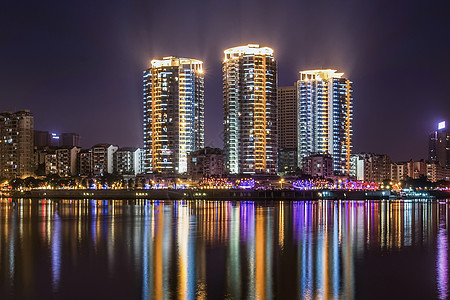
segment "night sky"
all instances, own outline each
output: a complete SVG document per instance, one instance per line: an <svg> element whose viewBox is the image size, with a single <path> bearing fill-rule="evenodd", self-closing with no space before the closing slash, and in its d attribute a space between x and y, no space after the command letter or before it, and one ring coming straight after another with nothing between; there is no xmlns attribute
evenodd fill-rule
<svg viewBox="0 0 450 300"><path fill-rule="evenodd" d="M278 66L279 86L290 85L297 80L299 70L318 68L336 68L354 82L354 152L367 152L386 153L396 160L421 159L427 156L427 136L441 119L450 122L450 20L446 1L373 1L290 1L189 0L167 1L72 1L25 1L3 1L0 8L0 111L9 110L30 109L35 117L35 129L56 132L76 132L82 135L84 148L102 142L128 146L142 146L142 71L148 67L151 59L170 55L202 59L205 64L205 96L206 146L222 146L222 87L221 64L224 49L250 43L257 43L274 48Z"/></svg>

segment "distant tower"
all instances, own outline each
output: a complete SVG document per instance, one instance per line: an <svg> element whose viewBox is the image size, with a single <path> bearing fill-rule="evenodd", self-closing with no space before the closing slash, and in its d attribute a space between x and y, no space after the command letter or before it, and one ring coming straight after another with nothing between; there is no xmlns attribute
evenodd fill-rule
<svg viewBox="0 0 450 300"><path fill-rule="evenodd" d="M34 139L33 135L34 131L34 118L28 110L27 110L14 113L6 112L0 114L0 177L4 177L9 179L21 177L22 178L34 175L33 155L34 147Z"/></svg>
<svg viewBox="0 0 450 300"><path fill-rule="evenodd" d="M443 167L450 168L450 132L446 128L446 122L445 121L438 123L438 129L430 134L429 143L429 160L433 162L437 162Z"/></svg>
<svg viewBox="0 0 450 300"><path fill-rule="evenodd" d="M61 146L71 146L80 147L81 145L80 141L81 139L80 135L75 133L62 133L61 136L61 143L60 141Z"/></svg>
<svg viewBox="0 0 450 300"><path fill-rule="evenodd" d="M231 48L224 51L223 74L224 114L224 147L226 168L229 173L236 174L276 173L277 169L277 64L274 58L274 52L271 48L250 44L249 45Z"/></svg>
<svg viewBox="0 0 450 300"><path fill-rule="evenodd" d="M325 69L323 70L315 70L301 71L298 83L298 161L301 162L303 158L315 153L327 153L331 155L333 159L333 170L339 174L348 174L350 167L350 158L352 146L352 127L353 111L352 82L343 77L344 73L338 73L334 70Z"/></svg>
<svg viewBox="0 0 450 300"><path fill-rule="evenodd" d="M297 111L297 81L292 86L278 87L278 166L278 172L291 172L296 170L298 166L297 141L297 118L298 120Z"/></svg>
<svg viewBox="0 0 450 300"><path fill-rule="evenodd" d="M187 153L204 148L204 85L203 62L194 59L170 57L165 57L161 60L151 60L151 67L144 72L144 140L145 162L145 173L151 173L179 174L187 172Z"/></svg>

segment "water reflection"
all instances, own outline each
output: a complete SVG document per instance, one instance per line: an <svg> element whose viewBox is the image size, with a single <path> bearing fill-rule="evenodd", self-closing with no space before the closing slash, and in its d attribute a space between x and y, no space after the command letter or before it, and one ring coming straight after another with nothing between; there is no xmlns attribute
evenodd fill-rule
<svg viewBox="0 0 450 300"><path fill-rule="evenodd" d="M448 295L448 204L432 202L372 201L248 202L228 202L206 201L181 202L101 200L83 200L39 201L2 199L0 210L0 296L27 297L118 297L149 299L240 298L270 299L276 296L290 299L337 298L345 299L396 296L378 288L410 287L398 294L445 299ZM393 285L391 279L399 274L401 279Z"/></svg>
<svg viewBox="0 0 450 300"><path fill-rule="evenodd" d="M439 222L439 230L437 240L437 257L436 261L437 279L437 283L438 295L440 299L447 299L448 293L448 241L446 224L447 216L447 210L445 210L443 214L440 215Z"/></svg>

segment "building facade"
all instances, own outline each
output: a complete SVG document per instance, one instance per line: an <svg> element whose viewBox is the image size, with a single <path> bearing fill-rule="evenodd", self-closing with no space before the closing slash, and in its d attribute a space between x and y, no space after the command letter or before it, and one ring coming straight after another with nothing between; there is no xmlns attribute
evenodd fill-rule
<svg viewBox="0 0 450 300"><path fill-rule="evenodd" d="M302 159L302 170L304 175L309 175L313 177L333 178L334 173L333 162L333 158L328 154L313 154L309 156Z"/></svg>
<svg viewBox="0 0 450 300"><path fill-rule="evenodd" d="M62 177L69 176L73 176L77 175L77 167L78 153L80 152L80 148L73 146L66 146L56 149L55 152L57 165L57 169L58 175Z"/></svg>
<svg viewBox="0 0 450 300"><path fill-rule="evenodd" d="M52 146L51 136L48 131L44 131L34 130L34 145L37 149L41 149L45 147L49 147Z"/></svg>
<svg viewBox="0 0 450 300"><path fill-rule="evenodd" d="M118 150L117 146L109 144L99 144L91 147L92 153L92 174L96 176L102 176L106 174L112 174L114 170L113 167L113 157L114 153Z"/></svg>
<svg viewBox="0 0 450 300"><path fill-rule="evenodd" d="M68 146L77 147L81 147L81 138L79 134L73 133L62 133L60 137L60 142L61 146Z"/></svg>
<svg viewBox="0 0 450 300"><path fill-rule="evenodd" d="M58 173L58 167L57 158L56 154L54 150L49 150L45 155L45 175L57 175Z"/></svg>
<svg viewBox="0 0 450 300"><path fill-rule="evenodd" d="M384 154L364 153L357 154L351 155L350 171L349 175L357 180L380 183L386 180L391 180L391 167L392 163L390 157Z"/></svg>
<svg viewBox="0 0 450 300"><path fill-rule="evenodd" d="M114 154L114 173L120 175L135 175L143 173L142 166L143 166L142 155L143 150L139 148L134 148L128 147L126 148L119 148Z"/></svg>
<svg viewBox="0 0 450 300"><path fill-rule="evenodd" d="M231 174L277 173L277 64L274 56L274 52L271 48L250 44L249 45L231 48L224 51L223 72L224 118L224 144L225 164L227 172Z"/></svg>
<svg viewBox="0 0 450 300"><path fill-rule="evenodd" d="M223 176L224 172L224 157L222 149L214 148L207 147L202 149L189 153L188 158L188 176L193 179L198 179L204 177L215 176L219 177Z"/></svg>
<svg viewBox="0 0 450 300"><path fill-rule="evenodd" d="M437 162L443 167L450 168L450 132L446 128L446 122L439 122L437 130L430 134L429 141L429 162Z"/></svg>
<svg viewBox="0 0 450 300"><path fill-rule="evenodd" d="M408 161L398 162L391 164L391 180L396 182L410 178L414 179L418 179L421 177L428 177L427 172L428 174L428 169L427 162L423 160L417 161L412 160Z"/></svg>
<svg viewBox="0 0 450 300"><path fill-rule="evenodd" d="M22 178L34 175L34 119L30 112L26 110L14 113L6 112L0 114L0 177L2 177L10 179L19 177Z"/></svg>
<svg viewBox="0 0 450 300"><path fill-rule="evenodd" d="M145 173L181 174L187 172L187 153L200 149L204 147L204 85L203 62L194 59L170 57L166 57L161 60L151 60L151 67L144 72L144 135Z"/></svg>
<svg viewBox="0 0 450 300"><path fill-rule="evenodd" d="M322 69L324 70L315 70L301 71L299 80L297 84L298 90L298 153L299 161L313 153L329 153L333 158L334 171L338 174L348 174L350 167L350 158L352 147L352 129L353 111L352 82L344 77L342 73L337 73L336 70Z"/></svg>
<svg viewBox="0 0 450 300"><path fill-rule="evenodd" d="M93 171L92 158L92 149L83 149L79 152L78 157L78 174L81 176L88 176L92 175Z"/></svg>
<svg viewBox="0 0 450 300"><path fill-rule="evenodd" d="M278 87L278 118L277 122L278 126L278 172L292 172L296 170L298 166L297 139L297 83L292 86L282 87Z"/></svg>

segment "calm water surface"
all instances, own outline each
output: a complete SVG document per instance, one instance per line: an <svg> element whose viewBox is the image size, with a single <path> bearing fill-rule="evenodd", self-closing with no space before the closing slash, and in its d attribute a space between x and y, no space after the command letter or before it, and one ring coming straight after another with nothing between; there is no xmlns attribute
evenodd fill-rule
<svg viewBox="0 0 450 300"><path fill-rule="evenodd" d="M20 200L16 205L9 199L2 199L0 205L0 298L63 299L191 299L197 298L220 299L334 299L445 299L448 295L449 206L446 202L394 201L322 201L300 202L237 202L191 201L168 202L154 201L100 201L88 200L78 201Z"/></svg>

